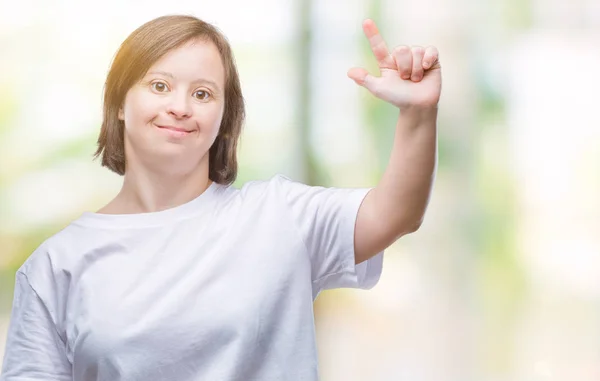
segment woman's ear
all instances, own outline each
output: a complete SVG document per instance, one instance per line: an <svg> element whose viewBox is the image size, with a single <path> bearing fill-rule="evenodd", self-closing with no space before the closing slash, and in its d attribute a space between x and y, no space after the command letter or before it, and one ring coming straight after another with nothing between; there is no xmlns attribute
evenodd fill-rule
<svg viewBox="0 0 600 381"><path fill-rule="evenodd" d="M118 119L122 121L124 120L124 116L123 109L122 106L120 109L119 107L118 115Z"/></svg>

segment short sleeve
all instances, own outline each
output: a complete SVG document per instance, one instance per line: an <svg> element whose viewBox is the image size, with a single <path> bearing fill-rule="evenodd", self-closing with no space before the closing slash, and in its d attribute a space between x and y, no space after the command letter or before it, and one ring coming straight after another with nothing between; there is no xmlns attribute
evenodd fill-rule
<svg viewBox="0 0 600 381"><path fill-rule="evenodd" d="M358 211L363 200L371 188L341 188L310 186L293 181L279 174L276 178L283 193L310 257L312 269L313 299L321 290L337 288L354 288L369 289L375 286L379 279L382 271L383 251L366 261L355 266L354 233Z"/></svg>
<svg viewBox="0 0 600 381"><path fill-rule="evenodd" d="M52 319L51 312L31 286L25 274L18 270L16 277L14 296L12 308L0 381L72 380L72 367L66 356L65 343L61 338Z"/></svg>

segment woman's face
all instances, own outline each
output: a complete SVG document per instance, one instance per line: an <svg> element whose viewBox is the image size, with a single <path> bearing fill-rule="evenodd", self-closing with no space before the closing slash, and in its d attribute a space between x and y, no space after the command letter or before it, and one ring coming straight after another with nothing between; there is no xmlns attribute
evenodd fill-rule
<svg viewBox="0 0 600 381"><path fill-rule="evenodd" d="M128 169L135 163L154 170L167 170L171 172L188 172L201 165L206 165L208 170L208 151L218 134L224 108L225 74L220 55L216 47L210 42L195 40L169 52L154 64L140 81L128 91L123 107L119 112L119 119L123 120L125 125L125 151Z"/></svg>

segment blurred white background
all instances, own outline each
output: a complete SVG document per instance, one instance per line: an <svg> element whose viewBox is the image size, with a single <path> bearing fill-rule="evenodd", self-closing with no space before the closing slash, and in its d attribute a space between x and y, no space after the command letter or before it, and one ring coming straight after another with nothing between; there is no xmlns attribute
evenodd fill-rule
<svg viewBox="0 0 600 381"><path fill-rule="evenodd" d="M389 45L435 45L440 51L444 84L439 116L440 161L434 191L425 222L418 232L402 238L387 251L381 282L371 291L337 290L322 293L315 304L322 380L491 381L600 381L600 120L598 91L600 84L600 0L386 1L382 0L270 1L86 1L0 1L0 325L0 356L2 360L16 269L39 244L86 210L96 210L115 195L122 179L91 160L101 121L102 87L113 55L126 36L146 21L165 14L189 13L217 25L230 40L237 58L248 114L240 152L240 174L236 185L282 173L309 184L332 186L375 186L389 157L397 112L346 78L347 69L359 65L378 73L360 24L368 16L376 21Z"/></svg>

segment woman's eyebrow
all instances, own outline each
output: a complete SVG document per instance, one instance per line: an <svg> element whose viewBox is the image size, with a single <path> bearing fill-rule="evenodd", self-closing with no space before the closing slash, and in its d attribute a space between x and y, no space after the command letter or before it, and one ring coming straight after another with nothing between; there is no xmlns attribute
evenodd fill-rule
<svg viewBox="0 0 600 381"><path fill-rule="evenodd" d="M195 80L191 83L196 84L206 84L213 87L219 90L219 86L213 81L208 79L202 78L200 78ZM152 71L147 73L148 75L153 74L163 75L172 79L176 79L175 78L171 73L163 71Z"/></svg>

